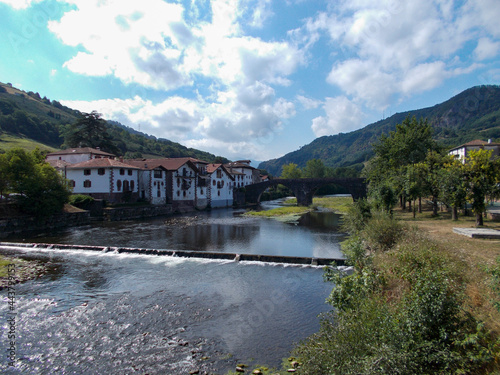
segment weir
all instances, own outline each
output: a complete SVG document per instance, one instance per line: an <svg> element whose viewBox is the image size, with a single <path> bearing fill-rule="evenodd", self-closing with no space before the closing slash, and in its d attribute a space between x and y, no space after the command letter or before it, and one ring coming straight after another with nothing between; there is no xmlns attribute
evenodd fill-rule
<svg viewBox="0 0 500 375"><path fill-rule="evenodd" d="M28 249L67 250L78 250L102 252L110 252L120 254L125 253L134 254L164 256L188 258L202 258L207 259L230 260L237 262L242 261L277 263L316 266L324 266L334 264L338 266L346 265L344 259L304 257L273 255L249 254L243 254L220 252L192 251L188 250L166 250L139 248L78 245L64 244L34 243L20 243L0 242L0 248L11 249L19 248Z"/></svg>

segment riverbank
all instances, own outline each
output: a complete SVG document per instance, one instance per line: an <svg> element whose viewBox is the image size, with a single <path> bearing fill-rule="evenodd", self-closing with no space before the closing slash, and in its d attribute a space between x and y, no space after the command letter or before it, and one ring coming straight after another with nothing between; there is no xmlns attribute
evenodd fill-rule
<svg viewBox="0 0 500 375"><path fill-rule="evenodd" d="M341 214L346 213L350 205L352 205L353 199L349 196L329 196L327 197L314 197L312 205L308 207L296 206L297 202L296 198L292 198L286 199L282 202L283 206L268 210L256 211L249 211L244 214L246 216L256 216L270 218L285 222L297 222L303 214L316 210L329 211Z"/></svg>
<svg viewBox="0 0 500 375"><path fill-rule="evenodd" d="M0 290L5 288L10 284L14 283L16 284L35 279L47 273L49 264L31 260L30 261L14 257L2 255L0 258Z"/></svg>

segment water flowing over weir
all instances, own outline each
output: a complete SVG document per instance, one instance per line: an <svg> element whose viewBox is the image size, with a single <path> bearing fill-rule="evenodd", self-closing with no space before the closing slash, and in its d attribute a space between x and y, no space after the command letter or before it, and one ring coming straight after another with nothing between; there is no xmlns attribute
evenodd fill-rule
<svg viewBox="0 0 500 375"><path fill-rule="evenodd" d="M25 374L75 373L80 374L187 374L191 371L224 374L241 362L278 366L296 343L319 329L318 314L330 310L325 301L332 286L323 282L321 260L317 266L311 264L313 259L342 259L337 248L341 237L337 232L315 226L306 228L263 219L241 218L229 209L209 213L139 222L117 223L104 223L67 232L17 240L12 244L0 247L0 253L46 263L49 271L41 277L16 286L16 328L17 366L11 369L4 358L0 358L0 373ZM6 328L9 311L6 301L7 290L0 292L0 323ZM0 352L4 353L8 343L6 329L1 329Z"/></svg>

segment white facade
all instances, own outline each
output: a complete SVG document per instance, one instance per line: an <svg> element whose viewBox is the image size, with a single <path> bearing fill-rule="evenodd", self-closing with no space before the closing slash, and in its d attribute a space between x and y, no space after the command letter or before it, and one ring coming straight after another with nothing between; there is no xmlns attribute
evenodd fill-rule
<svg viewBox="0 0 500 375"><path fill-rule="evenodd" d="M61 160L71 164L75 164L87 161L94 159L105 158L109 158L113 159L114 155L102 151L94 148L87 147L85 148L72 148L61 151L56 152L47 154L46 159L48 162L52 161Z"/></svg>
<svg viewBox="0 0 500 375"><path fill-rule="evenodd" d="M90 195L98 199L105 199L115 203L124 200L136 200L138 195L139 177L139 169L135 167L127 165L111 159L97 159L76 164L66 167L66 176L73 188L73 193Z"/></svg>
<svg viewBox="0 0 500 375"><path fill-rule="evenodd" d="M499 156L500 154L500 143L494 143L489 140L488 142L480 140L475 140L450 150L449 154L454 156L465 164L465 162L470 152L473 151L483 150L492 151L492 157Z"/></svg>
<svg viewBox="0 0 500 375"><path fill-rule="evenodd" d="M233 204L233 196L234 180L232 176L222 164L209 164L207 167L207 171L210 177L210 187L208 200L210 205L212 208L227 207L231 207Z"/></svg>

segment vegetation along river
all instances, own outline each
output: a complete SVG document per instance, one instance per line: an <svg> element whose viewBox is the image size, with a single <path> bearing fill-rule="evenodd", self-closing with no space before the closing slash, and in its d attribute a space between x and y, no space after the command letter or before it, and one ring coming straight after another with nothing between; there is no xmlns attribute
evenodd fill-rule
<svg viewBox="0 0 500 375"><path fill-rule="evenodd" d="M248 262L223 261L95 252L91 251L31 250L0 250L27 259L38 259L49 263L50 272L42 277L16 286L16 367L10 367L4 357L0 362L0 373L25 374L41 374L66 373L89 374L187 374L191 371L222 374L235 368L236 363L259 364L278 367L295 343L320 329L317 315L328 310L325 299L333 287L322 280L323 268ZM292 224L266 218L242 216L243 210L224 209L151 220L105 223L99 223L55 234L12 240L16 241L152 248L337 258L342 257L338 243L344 238L338 231L338 216L331 213L313 213L299 223ZM0 310L3 329L0 345L2 356L8 350L7 323L9 311L6 294L3 289ZM274 208L276 203L269 203L264 208Z"/></svg>

